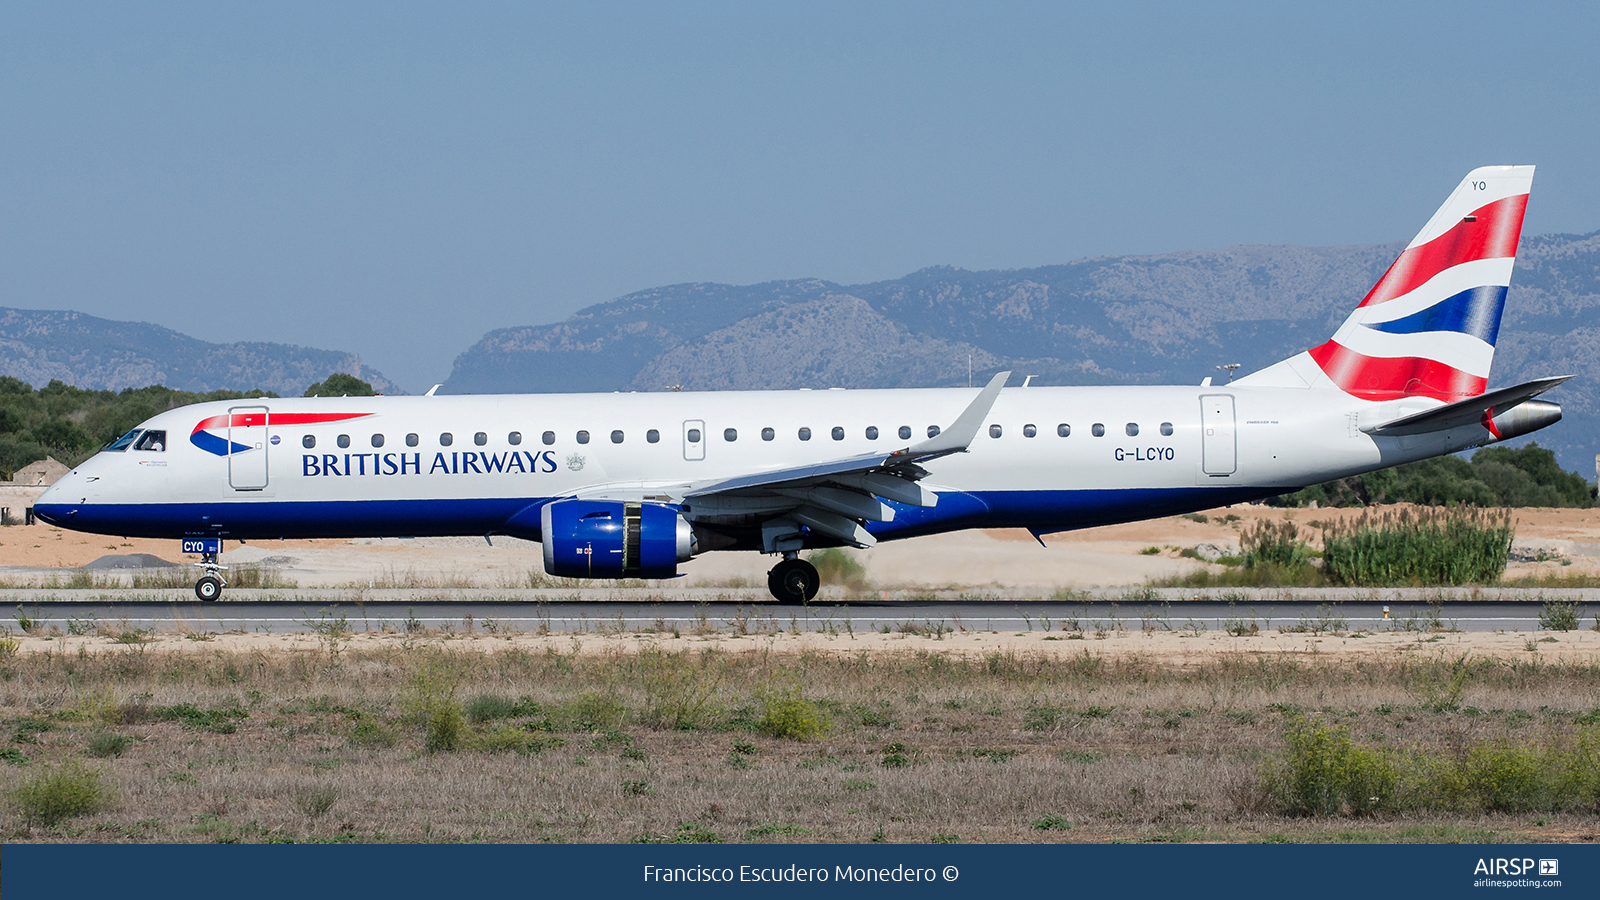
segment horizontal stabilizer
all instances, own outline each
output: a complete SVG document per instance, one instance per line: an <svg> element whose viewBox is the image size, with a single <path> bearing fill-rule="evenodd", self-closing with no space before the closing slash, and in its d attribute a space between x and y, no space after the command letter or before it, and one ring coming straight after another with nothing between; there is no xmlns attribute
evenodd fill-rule
<svg viewBox="0 0 1600 900"><path fill-rule="evenodd" d="M1535 380L1519 385L1490 392L1380 424L1360 427L1362 431L1376 436L1400 436L1421 434L1480 424L1513 407L1565 382L1576 376L1558 376Z"/></svg>

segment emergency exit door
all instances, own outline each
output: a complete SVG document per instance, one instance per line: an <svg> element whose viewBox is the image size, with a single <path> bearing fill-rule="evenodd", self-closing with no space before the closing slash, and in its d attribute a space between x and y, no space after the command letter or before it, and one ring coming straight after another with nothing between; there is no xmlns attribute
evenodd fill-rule
<svg viewBox="0 0 1600 900"><path fill-rule="evenodd" d="M1235 404L1233 395L1214 394L1202 396L1202 469L1207 476L1218 477L1234 474L1237 467L1237 452Z"/></svg>
<svg viewBox="0 0 1600 900"><path fill-rule="evenodd" d="M683 424L683 450L685 460L694 461L705 460L705 426L703 420L686 420Z"/></svg>
<svg viewBox="0 0 1600 900"><path fill-rule="evenodd" d="M266 407L249 406L229 408L228 445L229 483L236 491L260 491L268 486L268 411Z"/></svg>

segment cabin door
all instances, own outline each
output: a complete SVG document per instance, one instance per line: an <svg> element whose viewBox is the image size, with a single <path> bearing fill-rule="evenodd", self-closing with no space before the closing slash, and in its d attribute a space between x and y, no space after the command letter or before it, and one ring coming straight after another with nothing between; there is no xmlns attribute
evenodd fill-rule
<svg viewBox="0 0 1600 900"><path fill-rule="evenodd" d="M1233 474L1237 468L1237 453L1235 404L1233 395L1214 394L1202 396L1202 438L1203 444L1202 467L1205 474L1214 478Z"/></svg>
<svg viewBox="0 0 1600 900"><path fill-rule="evenodd" d="M262 491L268 486L268 408L259 406L229 408L228 446L229 482L234 489L240 491Z"/></svg>

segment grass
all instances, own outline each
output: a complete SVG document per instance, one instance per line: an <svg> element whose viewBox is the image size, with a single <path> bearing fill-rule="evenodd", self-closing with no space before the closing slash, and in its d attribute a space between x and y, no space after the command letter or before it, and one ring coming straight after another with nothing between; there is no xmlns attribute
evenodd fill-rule
<svg viewBox="0 0 1600 900"><path fill-rule="evenodd" d="M69 761L28 779L11 791L11 803L25 823L50 828L68 819L95 814L109 802L110 794L99 773L75 761Z"/></svg>
<svg viewBox="0 0 1600 900"><path fill-rule="evenodd" d="M1411 509L1363 515L1357 520L1334 522L1323 527L1324 571L1329 580L1337 584L1382 586L1487 584L1497 582L1505 571L1514 534L1510 510L1489 511L1468 507Z"/></svg>
<svg viewBox="0 0 1600 900"><path fill-rule="evenodd" d="M321 651L245 653L186 643L184 653L141 653L122 646L81 654L21 654L0 663L0 790L14 801L0 812L0 831L12 840L673 842L726 841L927 842L935 834L982 842L1150 840L1283 841L1449 840L1453 834L1540 842L1592 830L1600 756L1600 666L1572 661L1482 659L1432 652L1341 661L1317 656L1201 656L1170 666L1136 655L945 654L912 648L856 654L701 648L677 652L584 654L508 647L482 653L409 637L331 657ZM59 771L98 789L89 805L18 803ZM688 719L663 714L662 678L706 702ZM140 737L101 757L116 735ZM826 731L778 724L814 718Z"/></svg>

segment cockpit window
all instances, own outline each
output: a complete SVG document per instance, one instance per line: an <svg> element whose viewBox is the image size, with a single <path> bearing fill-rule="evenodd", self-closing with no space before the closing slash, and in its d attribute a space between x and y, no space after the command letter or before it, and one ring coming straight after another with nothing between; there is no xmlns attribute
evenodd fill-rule
<svg viewBox="0 0 1600 900"><path fill-rule="evenodd" d="M132 445L135 440L141 433L141 429L134 429L109 444L105 447L103 452L122 452Z"/></svg>
<svg viewBox="0 0 1600 900"><path fill-rule="evenodd" d="M141 451L164 452L166 443L166 431L151 429L144 432L134 445L134 449Z"/></svg>

